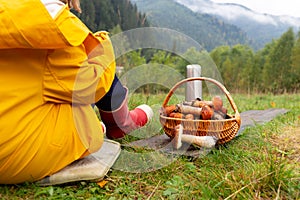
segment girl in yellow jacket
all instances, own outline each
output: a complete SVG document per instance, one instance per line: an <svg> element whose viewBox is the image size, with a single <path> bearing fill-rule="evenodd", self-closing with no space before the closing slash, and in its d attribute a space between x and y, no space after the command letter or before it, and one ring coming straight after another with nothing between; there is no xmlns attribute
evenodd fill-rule
<svg viewBox="0 0 300 200"><path fill-rule="evenodd" d="M131 111L128 110L126 101L127 90L119 81L115 74L115 59L112 46L107 32L100 32L92 34L86 26L75 16L69 10L69 5L73 5L76 10L80 12L80 6L78 1L70 1L66 4L57 0L16 0L12 1L0 0L0 98L0 184L11 184L37 180L50 175L58 171L76 160L96 151L101 147L103 140L103 132L99 121L91 105L95 103L99 108L102 120L107 128L107 138L119 138L139 127L145 125L152 115L152 111L149 106L143 105Z"/></svg>

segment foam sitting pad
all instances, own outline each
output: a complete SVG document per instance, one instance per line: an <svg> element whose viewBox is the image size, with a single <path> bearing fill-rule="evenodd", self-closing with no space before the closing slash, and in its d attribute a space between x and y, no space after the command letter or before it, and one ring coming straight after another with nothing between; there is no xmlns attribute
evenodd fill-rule
<svg viewBox="0 0 300 200"><path fill-rule="evenodd" d="M54 174L38 181L36 183L41 186L45 186L54 185L72 182L81 181L92 181L96 182L102 180L109 170L113 165L120 154L121 148L119 143L111 140L105 139L103 145L100 150L88 156L81 159L75 161L66 167Z"/></svg>

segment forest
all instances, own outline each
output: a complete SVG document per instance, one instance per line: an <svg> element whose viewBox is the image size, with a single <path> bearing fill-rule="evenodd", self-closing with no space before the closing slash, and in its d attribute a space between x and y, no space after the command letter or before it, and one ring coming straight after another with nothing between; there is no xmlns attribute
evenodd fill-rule
<svg viewBox="0 0 300 200"><path fill-rule="evenodd" d="M231 90L241 92L260 92L278 94L287 93L285 92L294 93L299 92L300 86L300 32L296 34L294 33L292 28L290 28L278 39L274 40L259 51L255 52L247 46L243 45L237 45L232 47L226 46L221 46L216 48L209 53L220 70L224 81Z"/></svg>
<svg viewBox="0 0 300 200"><path fill-rule="evenodd" d="M150 26L148 22L145 15L138 11L136 5L132 4L130 0L81 0L81 6L82 12L81 14L74 12L90 29L94 32L101 30L104 30L112 32L113 29L117 27L124 31L140 27L145 27Z"/></svg>
<svg viewBox="0 0 300 200"><path fill-rule="evenodd" d="M278 39L274 39L263 48L259 50L255 51L249 46L244 44L240 44L232 46L227 45L219 46L209 51L209 55L217 66L223 80L224 84L229 91L241 93L271 93L275 94L290 93L298 93L300 89L300 32L296 34L291 27ZM141 27L146 27L150 26L146 18L145 14L139 12L136 6L128 0L104 0L100 1L94 0L82 0L82 6L83 14L78 15L93 31L100 30L108 30L113 35L123 31ZM162 50L145 49L141 49L126 54L117 59L117 66L124 66L125 72L136 66L148 63L163 64L172 67L180 73L185 75L186 65L194 63L189 63L181 57L171 52L167 52ZM192 56L200 58L203 52L190 49L187 51L194 51Z"/></svg>
<svg viewBox="0 0 300 200"><path fill-rule="evenodd" d="M300 93L300 33L295 34L292 29L288 29L279 39L273 41L260 50L255 52L248 45L220 46L207 53L216 65L220 73L226 88L230 91L237 93L245 93L249 94L258 93L270 93L274 94L293 93ZM143 51L139 50L134 52L128 53L124 59L124 57L117 59L118 65L125 66L125 71L132 69L133 67L148 63L162 64L172 67L185 76L186 68L187 64L196 64L187 62L182 56L175 55L171 52L167 52L162 50L158 50L144 55ZM187 56L191 56L194 58L201 58L203 53L192 48L186 52Z"/></svg>

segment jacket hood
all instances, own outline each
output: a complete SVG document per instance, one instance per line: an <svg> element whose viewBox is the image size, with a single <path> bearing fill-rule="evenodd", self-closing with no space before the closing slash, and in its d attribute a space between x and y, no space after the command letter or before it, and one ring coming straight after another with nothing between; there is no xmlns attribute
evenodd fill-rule
<svg viewBox="0 0 300 200"><path fill-rule="evenodd" d="M0 0L0 49L23 48L51 49L62 48L69 46L77 46L82 43L90 32L88 28L74 15L69 10L67 6L65 6L55 19L52 18L40 0Z"/></svg>

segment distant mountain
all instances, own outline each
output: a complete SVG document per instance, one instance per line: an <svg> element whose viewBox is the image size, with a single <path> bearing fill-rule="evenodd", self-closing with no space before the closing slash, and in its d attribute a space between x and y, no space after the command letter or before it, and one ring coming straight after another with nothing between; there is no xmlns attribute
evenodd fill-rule
<svg viewBox="0 0 300 200"><path fill-rule="evenodd" d="M277 16L261 13L256 12L244 6L238 4L226 3L215 3L211 1L207 0L173 0L185 6L194 12L198 13L207 14L213 15L226 22L235 25L245 31L253 42L251 46L255 49L262 48L266 43L271 42L272 39L276 39L278 38L291 27L293 27L295 31L298 31L300 26L300 18L293 17L289 16Z"/></svg>
<svg viewBox="0 0 300 200"><path fill-rule="evenodd" d="M223 45L248 44L251 42L248 38L246 32L245 32L236 26L225 22L221 20L214 16L197 12L195 12L179 3L174 0L131 0L132 3L136 4L138 10L146 14L147 19L151 26L155 26L169 28L180 32L185 34L189 36L201 44L205 49L209 51L218 46ZM180 3L184 3L183 1Z"/></svg>

